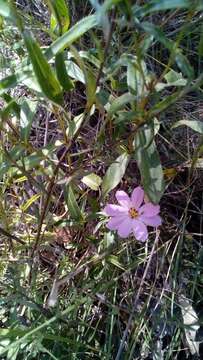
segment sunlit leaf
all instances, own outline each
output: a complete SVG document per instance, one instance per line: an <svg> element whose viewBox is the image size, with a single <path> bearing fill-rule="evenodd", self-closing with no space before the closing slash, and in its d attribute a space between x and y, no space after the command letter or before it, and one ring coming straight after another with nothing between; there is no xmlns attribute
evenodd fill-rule
<svg viewBox="0 0 203 360"><path fill-rule="evenodd" d="M51 11L52 12L51 17L51 27L52 31L57 31L58 33L58 35L60 35L64 33L68 30L70 24L70 20L69 9L67 3L66 4L65 0L46 0ZM55 28L55 24L59 25L58 26L58 29Z"/></svg>
<svg viewBox="0 0 203 360"><path fill-rule="evenodd" d="M203 122L196 120L181 120L177 122L171 127L174 128L181 126L185 126L189 127L195 131L201 134L203 134Z"/></svg>
<svg viewBox="0 0 203 360"><path fill-rule="evenodd" d="M184 327L185 334L186 338L191 354L194 355L194 354L199 355L199 347L200 343L197 341L195 341L197 331L200 327L198 323L198 317L194 309L190 300L188 299L183 295L179 297L179 302L182 314Z"/></svg>
<svg viewBox="0 0 203 360"><path fill-rule="evenodd" d="M103 180L102 185L102 192L104 196L106 195L119 184L122 179L124 175L130 159L130 155L126 152L121 155L111 164L106 173Z"/></svg>
<svg viewBox="0 0 203 360"><path fill-rule="evenodd" d="M66 132L67 137L68 137L72 138L77 132L82 124L84 120L85 114L83 113L81 114L80 114L74 117L73 120L69 121L68 126Z"/></svg>
<svg viewBox="0 0 203 360"><path fill-rule="evenodd" d="M92 172L91 174L84 176L81 181L86 185L93 190L97 191L98 190L100 185L101 185L102 181L101 177L93 173Z"/></svg>
<svg viewBox="0 0 203 360"><path fill-rule="evenodd" d="M22 103L21 107L20 118L20 133L22 141L27 142L28 142L31 129L32 123L35 113L37 105L37 102L34 102L30 100L26 100Z"/></svg>
<svg viewBox="0 0 203 360"><path fill-rule="evenodd" d="M41 194L36 194L34 195L24 203L21 207L22 211L23 211L25 212L34 202L40 198Z"/></svg>
<svg viewBox="0 0 203 360"><path fill-rule="evenodd" d="M11 18L12 16L11 10L9 6L8 1L4 0L0 0L0 15L3 17L7 18Z"/></svg>

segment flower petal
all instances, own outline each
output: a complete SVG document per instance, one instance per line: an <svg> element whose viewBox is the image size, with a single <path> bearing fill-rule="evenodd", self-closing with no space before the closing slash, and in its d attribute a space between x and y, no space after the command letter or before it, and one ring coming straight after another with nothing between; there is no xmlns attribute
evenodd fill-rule
<svg viewBox="0 0 203 360"><path fill-rule="evenodd" d="M119 226L121 223L122 222L125 220L127 216L125 215L121 216L116 216L111 218L106 225L108 229L113 230L117 230Z"/></svg>
<svg viewBox="0 0 203 360"><path fill-rule="evenodd" d="M141 215L139 218L142 222L149 226L156 227L160 226L162 222L162 220L160 216L159 215L151 216L153 217L148 217L144 215Z"/></svg>
<svg viewBox="0 0 203 360"><path fill-rule="evenodd" d="M132 226L134 235L137 240L142 242L146 241L148 237L148 233L146 225L142 222L138 220L133 220Z"/></svg>
<svg viewBox="0 0 203 360"><path fill-rule="evenodd" d="M132 230L132 218L131 220L128 216L124 221L121 222L118 228L118 233L120 237L124 238L128 237Z"/></svg>
<svg viewBox="0 0 203 360"><path fill-rule="evenodd" d="M104 211L106 215L111 216L118 216L123 214L127 214L128 213L128 209L124 207L117 205L111 204L107 204L104 209L103 211Z"/></svg>
<svg viewBox="0 0 203 360"><path fill-rule="evenodd" d="M155 205L151 203L147 203L140 207L139 212L139 214L143 214L144 216L151 217L155 215L158 215L160 211L160 207L159 205Z"/></svg>
<svg viewBox="0 0 203 360"><path fill-rule="evenodd" d="M131 201L127 193L121 190L119 191L117 191L115 195L117 200L121 206L126 207L129 209L130 206L131 208Z"/></svg>
<svg viewBox="0 0 203 360"><path fill-rule="evenodd" d="M143 201L144 197L144 192L142 188L140 187L136 187L133 191L131 196L131 200L134 207L138 210L138 209L141 205Z"/></svg>

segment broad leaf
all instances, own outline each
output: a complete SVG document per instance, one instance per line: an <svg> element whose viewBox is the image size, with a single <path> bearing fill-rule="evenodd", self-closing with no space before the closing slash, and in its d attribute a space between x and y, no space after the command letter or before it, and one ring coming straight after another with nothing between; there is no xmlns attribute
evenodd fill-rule
<svg viewBox="0 0 203 360"><path fill-rule="evenodd" d="M108 114L111 116L118 111L122 109L126 106L126 104L130 103L131 101L135 101L136 97L133 95L129 93L126 93L122 95L114 100L110 106L109 111L108 109Z"/></svg>
<svg viewBox="0 0 203 360"><path fill-rule="evenodd" d="M81 181L86 185L93 190L97 191L102 182L102 179L97 175L93 173L90 174L85 176L84 176Z"/></svg>
<svg viewBox="0 0 203 360"><path fill-rule="evenodd" d="M106 173L103 180L102 185L102 192L104 196L106 195L119 184L122 179L124 175L130 159L130 155L126 152L121 155L111 164Z"/></svg>
<svg viewBox="0 0 203 360"><path fill-rule="evenodd" d="M199 348L200 342L196 341L196 334L200 326L198 323L198 317L192 305L192 302L183 295L182 294L179 298L179 304L181 309L186 339L188 345L191 353L193 355L199 355Z"/></svg>
<svg viewBox="0 0 203 360"><path fill-rule="evenodd" d="M174 128L181 126L187 126L194 130L195 131L201 134L203 134L203 122L197 120L191 121L193 120L181 120L177 122L171 127Z"/></svg>
<svg viewBox="0 0 203 360"><path fill-rule="evenodd" d="M74 119L70 121L69 122L66 132L67 137L72 138L77 132L82 124L84 120L85 114L83 113L81 114L80 114L74 117Z"/></svg>
<svg viewBox="0 0 203 360"><path fill-rule="evenodd" d="M8 1L4 0L0 0L0 14L1 16L6 18L10 18L12 17L12 13L10 8L8 4Z"/></svg>

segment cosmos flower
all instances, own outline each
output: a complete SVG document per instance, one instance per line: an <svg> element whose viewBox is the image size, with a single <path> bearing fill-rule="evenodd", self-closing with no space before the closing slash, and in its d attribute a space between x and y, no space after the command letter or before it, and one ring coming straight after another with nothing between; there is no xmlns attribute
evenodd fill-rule
<svg viewBox="0 0 203 360"><path fill-rule="evenodd" d="M104 213L108 216L110 216L110 219L107 224L107 228L111 230L116 230L121 238L125 238L133 233L136 239L142 242L146 241L148 237L148 233L147 226L158 227L161 223L161 218L159 215L160 209L160 205L155 205L149 202L143 204L144 198L144 193L143 189L139 186L134 189L130 198L127 193L121 190L116 192L116 198L119 204L120 205L111 204L107 204L104 209Z"/></svg>

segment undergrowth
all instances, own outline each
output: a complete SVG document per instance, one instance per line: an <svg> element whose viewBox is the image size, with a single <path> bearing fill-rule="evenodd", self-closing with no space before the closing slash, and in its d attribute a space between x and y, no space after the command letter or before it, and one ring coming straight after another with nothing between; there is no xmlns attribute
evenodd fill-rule
<svg viewBox="0 0 203 360"><path fill-rule="evenodd" d="M16 360L43 359L107 359L143 359L147 360L202 359L203 319L203 256L202 245L203 223L202 179L203 157L203 50L202 1L166 0L134 1L130 0L80 1L0 0L0 212L0 359ZM132 235L121 238L118 231L109 231L109 219L104 209L107 204L117 204L118 190L132 195L134 189L141 186L145 191L145 203L156 208L160 204L161 227L148 227L148 238L144 243ZM137 210L131 208L128 215L138 216Z"/></svg>

